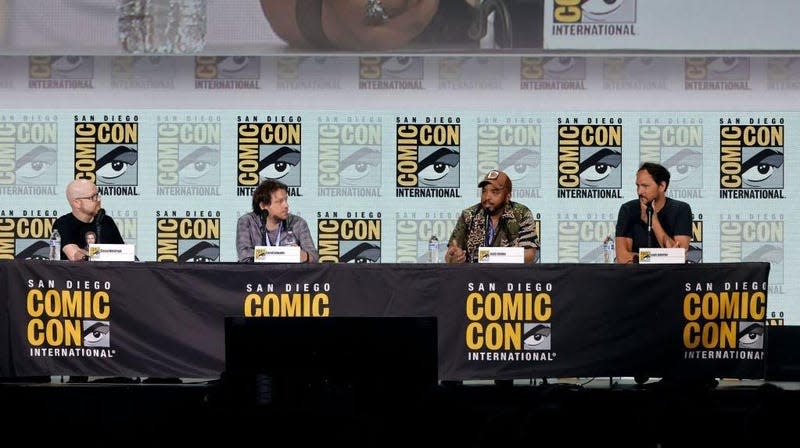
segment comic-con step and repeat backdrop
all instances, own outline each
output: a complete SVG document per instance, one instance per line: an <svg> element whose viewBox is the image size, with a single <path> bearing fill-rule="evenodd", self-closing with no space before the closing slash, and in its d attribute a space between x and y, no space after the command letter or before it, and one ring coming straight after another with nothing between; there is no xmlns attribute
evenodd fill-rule
<svg viewBox="0 0 800 448"><path fill-rule="evenodd" d="M64 193L66 184L76 177L96 181L106 212L116 220L126 243L135 244L139 260L165 262L236 261L235 238L237 218L251 209L251 195L262 178L278 179L288 185L290 210L307 219L323 262L414 263L426 261L427 241L433 235L446 242L462 209L479 201L478 181L489 169L504 169L513 181L513 199L531 207L542 244L542 263L608 263L602 241L614 234L617 211L623 202L636 198L635 172L642 161L662 162L673 175L667 194L692 205L693 223L690 262L770 262L770 317L792 321L800 319L798 305L792 298L799 289L797 251L785 249L785 241L795 241L800 214L789 203L800 186L784 159L800 126L800 114L702 112L670 113L537 113L533 114L376 112L355 114L344 111L118 111L117 113L24 111L0 111L0 259L44 258L54 218L69 211Z"/></svg>

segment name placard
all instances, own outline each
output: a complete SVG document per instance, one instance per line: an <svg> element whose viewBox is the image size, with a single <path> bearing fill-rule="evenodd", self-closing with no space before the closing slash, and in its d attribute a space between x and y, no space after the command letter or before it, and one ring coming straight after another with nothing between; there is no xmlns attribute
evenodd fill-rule
<svg viewBox="0 0 800 448"><path fill-rule="evenodd" d="M639 253L639 264L682 264L686 262L686 250L682 248L640 248Z"/></svg>
<svg viewBox="0 0 800 448"><path fill-rule="evenodd" d="M478 252L478 263L524 263L524 248L520 247L479 247Z"/></svg>
<svg viewBox="0 0 800 448"><path fill-rule="evenodd" d="M301 263L301 250L299 246L255 246L254 251L254 262L265 263Z"/></svg>
<svg viewBox="0 0 800 448"><path fill-rule="evenodd" d="M135 261L135 245L131 244L90 244L88 250L89 261Z"/></svg>

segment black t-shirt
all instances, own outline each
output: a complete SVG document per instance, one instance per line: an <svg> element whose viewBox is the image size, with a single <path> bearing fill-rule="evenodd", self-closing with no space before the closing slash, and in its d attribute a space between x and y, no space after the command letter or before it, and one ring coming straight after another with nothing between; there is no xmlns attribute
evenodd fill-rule
<svg viewBox="0 0 800 448"><path fill-rule="evenodd" d="M650 244L648 238L647 224L642 221L640 213L640 201L636 199L625 203L620 208L616 228L615 236L632 238L633 242L632 252L638 253L639 249L650 246L658 247L659 245L654 236L650 237ZM664 207L657 213L658 219L667 235L671 236L682 235L691 236L692 216L691 208L687 203L667 197Z"/></svg>
<svg viewBox="0 0 800 448"><path fill-rule="evenodd" d="M124 241L114 220L109 216L105 215L99 226L99 232L98 227L94 221L85 223L77 219L71 212L60 217L54 222L54 228L60 232L62 250L61 259L66 260L66 255L63 251L63 247L69 244L74 244L83 249L88 249L87 235L95 235L96 243L111 244L124 244Z"/></svg>

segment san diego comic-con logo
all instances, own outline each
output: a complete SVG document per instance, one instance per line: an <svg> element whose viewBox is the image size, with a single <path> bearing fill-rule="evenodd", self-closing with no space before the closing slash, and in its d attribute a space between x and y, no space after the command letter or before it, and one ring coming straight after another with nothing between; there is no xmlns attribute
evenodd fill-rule
<svg viewBox="0 0 800 448"><path fill-rule="evenodd" d="M703 263L703 213L698 213L693 215L691 239L690 240L689 247L686 253L686 263Z"/></svg>
<svg viewBox="0 0 800 448"><path fill-rule="evenodd" d="M502 61L494 58L480 57L440 57L439 61L439 89L446 90L496 90L502 88L502 79L504 78Z"/></svg>
<svg viewBox="0 0 800 448"><path fill-rule="evenodd" d="M176 73L176 61L180 58L161 56L118 56L111 59L111 75L110 86L115 89L174 89L174 85Z"/></svg>
<svg viewBox="0 0 800 448"><path fill-rule="evenodd" d="M623 127L621 118L589 118L586 124L579 124L578 118L558 118L558 149L557 182L559 198L621 198L621 191L622 135Z"/></svg>
<svg viewBox="0 0 800 448"><path fill-rule="evenodd" d="M244 285L243 317L330 317L330 305L333 288L332 282L318 283L285 283L281 284L253 282Z"/></svg>
<svg viewBox="0 0 800 448"><path fill-rule="evenodd" d="M252 56L200 56L195 58L195 89L259 89L261 58Z"/></svg>
<svg viewBox="0 0 800 448"><path fill-rule="evenodd" d="M136 245L138 237L138 211L130 209L116 209L110 208L106 210L108 216L112 217L125 243L132 245Z"/></svg>
<svg viewBox="0 0 800 448"><path fill-rule="evenodd" d="M568 36L572 37L591 36L633 36L637 34L636 26L636 0L553 0L553 23L551 31L552 36Z"/></svg>
<svg viewBox="0 0 800 448"><path fill-rule="evenodd" d="M460 141L460 117L426 117L424 124L417 123L417 117L396 117L396 197L460 197L460 160L461 154Z"/></svg>
<svg viewBox="0 0 800 448"><path fill-rule="evenodd" d="M93 57L87 56L29 56L29 88L40 89L80 89L93 88Z"/></svg>
<svg viewBox="0 0 800 448"><path fill-rule="evenodd" d="M157 128L157 195L176 196L219 196L220 176L220 165L221 131L220 116L188 120L184 117L175 121L169 117L159 117Z"/></svg>
<svg viewBox="0 0 800 448"><path fill-rule="evenodd" d="M791 57L789 58L767 58L767 69L766 73L767 85L767 89L772 90L800 90L800 57Z"/></svg>
<svg viewBox="0 0 800 448"><path fill-rule="evenodd" d="M777 199L783 199L784 177L784 118L760 119L751 118L748 125L745 120L729 118L720 118L720 198Z"/></svg>
<svg viewBox="0 0 800 448"><path fill-rule="evenodd" d="M29 259L35 259L46 260L50 259L49 252L49 238L52 233L54 220L59 216L57 210L0 210L0 260Z"/></svg>
<svg viewBox="0 0 800 448"><path fill-rule="evenodd" d="M383 128L380 117L328 117L320 119L318 126L318 196L323 197L381 197L382 139Z"/></svg>
<svg viewBox="0 0 800 448"><path fill-rule="evenodd" d="M746 214L724 214L720 216L720 251L719 262L724 263L753 262L770 262L769 287L769 293L783 293L785 262L785 223L783 214L769 213L748 213Z"/></svg>
<svg viewBox="0 0 800 448"><path fill-rule="evenodd" d="M284 56L276 58L276 88L283 90L336 90L341 89L341 80L346 68L352 67L348 63L346 58L318 56Z"/></svg>
<svg viewBox="0 0 800 448"><path fill-rule="evenodd" d="M396 263L428 263L428 246L431 236L436 236L439 242L439 260L443 260L447 247L448 241L458 218L458 214L453 212L431 212L419 213L419 218L417 212L399 212L395 214L396 228Z"/></svg>
<svg viewBox="0 0 800 448"><path fill-rule="evenodd" d="M750 59L746 57L691 57L685 59L685 90L750 90L749 82L750 78Z"/></svg>
<svg viewBox="0 0 800 448"><path fill-rule="evenodd" d="M175 210L171 211L157 211L155 224L156 230L156 261L163 262L213 262L220 261L220 211L186 211L181 218Z"/></svg>
<svg viewBox="0 0 800 448"><path fill-rule="evenodd" d="M58 144L57 116L26 115L4 116L0 115L0 192L7 196L20 195L55 195L58 178L57 148Z"/></svg>
<svg viewBox="0 0 800 448"><path fill-rule="evenodd" d="M727 281L720 285L710 282L686 283L682 309L684 325L682 332L684 349L684 359L724 359L763 360L766 313L766 283L733 281Z"/></svg>
<svg viewBox="0 0 800 448"><path fill-rule="evenodd" d="M94 115L74 115L74 179L88 179L97 185L99 194L106 196L138 196L138 164L139 130L138 115L104 115L101 120L96 120Z"/></svg>
<svg viewBox="0 0 800 448"><path fill-rule="evenodd" d="M344 216L339 218L339 212L317 212L317 222L320 262L365 263L381 263L381 245L382 229L380 212L352 212L340 213Z"/></svg>
<svg viewBox="0 0 800 448"><path fill-rule="evenodd" d="M424 74L424 59L420 57L395 56L390 57L359 57L359 89L366 90L383 90L387 89L394 90L424 90L423 84Z"/></svg>
<svg viewBox="0 0 800 448"><path fill-rule="evenodd" d="M521 57L520 80L520 90L585 90L586 70L586 59L582 57Z"/></svg>
<svg viewBox="0 0 800 448"><path fill-rule="evenodd" d="M640 57L609 57L603 59L603 89L608 90L668 90L667 81L674 65L674 58Z"/></svg>
<svg viewBox="0 0 800 448"><path fill-rule="evenodd" d="M612 255L606 253L604 245L606 238L615 238L616 222L617 214L611 211L603 213L590 213L586 214L570 213L557 213L558 238L557 259L559 263L612 263L614 258L608 259Z"/></svg>
<svg viewBox="0 0 800 448"><path fill-rule="evenodd" d="M670 180L667 196L680 199L703 197L703 130L702 119L673 118L665 120L661 119L640 119L639 132L639 150L640 162L650 162L659 163L670 171Z"/></svg>
<svg viewBox="0 0 800 448"><path fill-rule="evenodd" d="M37 358L112 358L117 354L111 343L112 285L110 281L97 280L65 281L59 286L53 279L27 279L26 308L27 315L26 338L29 345L29 356Z"/></svg>
<svg viewBox="0 0 800 448"><path fill-rule="evenodd" d="M502 118L478 118L477 135L477 171L475 185L479 182L488 171L495 170L502 170L508 175L513 184L513 198L540 198L541 178L541 125L539 119L510 118Z"/></svg>
<svg viewBox="0 0 800 448"><path fill-rule="evenodd" d="M262 180L267 179L277 180L287 185L289 196L300 196L301 177L302 121L300 116L271 116L241 115L237 117L237 196L252 196L253 192Z"/></svg>
<svg viewBox="0 0 800 448"><path fill-rule="evenodd" d="M465 312L466 323L465 344L469 361L536 361L549 362L555 360L557 353L553 350L552 339L553 299L553 287L552 283L530 282L521 283L471 282L466 285Z"/></svg>

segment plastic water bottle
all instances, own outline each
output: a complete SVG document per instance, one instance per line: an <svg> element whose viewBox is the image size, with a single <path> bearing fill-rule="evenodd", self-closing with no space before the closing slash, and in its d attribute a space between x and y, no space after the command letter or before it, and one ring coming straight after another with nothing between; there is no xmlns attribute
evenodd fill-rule
<svg viewBox="0 0 800 448"><path fill-rule="evenodd" d="M61 260L61 239L59 231L54 228L49 241L49 260Z"/></svg>
<svg viewBox="0 0 800 448"><path fill-rule="evenodd" d="M604 255L603 254L604 259L604 263L614 263L615 257L616 257L615 250L615 244L614 240L611 236L607 236L603 243Z"/></svg>
<svg viewBox="0 0 800 448"><path fill-rule="evenodd" d="M282 241L281 245L284 246L296 246L298 245L296 236L295 235L292 230L288 230L285 235Z"/></svg>
<svg viewBox="0 0 800 448"><path fill-rule="evenodd" d="M428 263L439 263L439 241L435 234L432 234L429 240L428 245Z"/></svg>
<svg viewBox="0 0 800 448"><path fill-rule="evenodd" d="M201 52L205 47L206 39L206 0L119 0L118 30L120 42L125 52L134 53L188 54Z"/></svg>

